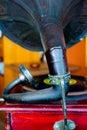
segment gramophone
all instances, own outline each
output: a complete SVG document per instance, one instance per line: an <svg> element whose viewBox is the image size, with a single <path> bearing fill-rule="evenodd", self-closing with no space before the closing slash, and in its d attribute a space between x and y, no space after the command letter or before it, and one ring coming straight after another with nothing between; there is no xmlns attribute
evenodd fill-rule
<svg viewBox="0 0 87 130"><path fill-rule="evenodd" d="M49 72L48 77L49 83L49 87L43 83L36 82L35 80L26 67L22 65L21 64L19 68L21 72L18 78L16 79L6 87L3 93L3 99L8 102L25 103L41 103L60 100L62 97L62 101L64 116L64 130L69 130L67 123L68 124L73 122L67 120L66 109L66 104L65 97L68 92L69 87L70 73L68 69L67 59L66 54L66 49L76 44L80 39L85 37L87 32L87 0L75 0L77 1L69 0L0 0L0 28L5 36L6 36L17 44L29 50L36 51L43 51L45 54L48 66ZM16 87L19 84L24 84L25 82L29 83L29 87L30 86L37 91L33 92L13 93L10 93L12 89ZM61 125L62 123L61 122L57 125ZM44 88L43 90L43 86L47 86Z"/></svg>

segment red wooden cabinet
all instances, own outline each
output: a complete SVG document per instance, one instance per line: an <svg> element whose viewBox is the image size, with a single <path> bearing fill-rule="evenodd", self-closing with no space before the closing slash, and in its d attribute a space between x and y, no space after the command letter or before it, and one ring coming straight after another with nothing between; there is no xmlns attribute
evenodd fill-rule
<svg viewBox="0 0 87 130"><path fill-rule="evenodd" d="M1 112L2 111L6 111L6 124L5 129L8 130L53 130L53 126L56 121L58 121L63 120L63 116L62 109L61 105L58 105L58 101L57 103L49 104L33 104L28 105L22 104L5 104L0 107ZM81 103L68 104L67 107L68 115L68 119L69 119L75 122L76 126L76 129L74 130L87 130L87 108L86 101L87 103L86 99L85 102Z"/></svg>

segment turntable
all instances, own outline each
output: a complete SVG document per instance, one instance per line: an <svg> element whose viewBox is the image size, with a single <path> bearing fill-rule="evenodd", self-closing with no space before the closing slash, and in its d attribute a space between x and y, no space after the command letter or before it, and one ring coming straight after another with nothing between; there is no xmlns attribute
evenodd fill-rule
<svg viewBox="0 0 87 130"><path fill-rule="evenodd" d="M34 78L25 66L21 65L19 68L21 72L17 78L6 87L3 93L1 100L6 103L0 107L0 110L5 110L7 114L7 124L6 129L13 130L22 130L27 129L34 130L39 129L50 130L54 129L55 130L74 130L87 129L86 121L87 117L87 103L86 105L87 96L86 92L87 80L86 78L80 77L71 76L70 72L69 72L66 53L66 49L76 44L80 39L85 37L87 33L87 0L79 0L75 1L71 0L29 0L0 0L0 28L4 34L10 39L19 45L29 50L36 51L44 51L48 65L49 73L48 75L39 76ZM12 90L19 86L19 88L21 84L21 87L26 86L27 88L31 88L31 91L25 90L21 92L17 92L13 93ZM74 93L81 90L82 94ZM84 84L83 85L79 84L79 81Z"/></svg>

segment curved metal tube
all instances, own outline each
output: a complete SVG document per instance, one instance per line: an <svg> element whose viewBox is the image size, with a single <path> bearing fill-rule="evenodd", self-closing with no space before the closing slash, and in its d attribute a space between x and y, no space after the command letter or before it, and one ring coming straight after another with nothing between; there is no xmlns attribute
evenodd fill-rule
<svg viewBox="0 0 87 130"><path fill-rule="evenodd" d="M36 90L35 92L29 92L29 91L22 93L14 93L10 94L11 90L17 86L17 85L21 83L20 79L18 78L16 79L12 82L5 88L3 93L3 97L6 101L20 103L42 103L46 102L45 103L49 101L53 101L60 100L62 96L61 95L61 87L58 85L52 86L52 87L40 90ZM66 96L66 100L69 101L77 101L86 100L87 98L87 94L85 93L77 95L70 95ZM66 83L65 90L66 95L68 91L68 86Z"/></svg>
<svg viewBox="0 0 87 130"><path fill-rule="evenodd" d="M7 86L4 90L3 95L9 94L13 88L15 88L18 84L22 83L21 82L19 78L17 78Z"/></svg>
<svg viewBox="0 0 87 130"><path fill-rule="evenodd" d="M52 87L40 90L38 90L34 92L29 92L19 93L15 93L9 94L14 87L15 89L16 85L20 82L17 78L15 81L9 84L6 88L3 93L3 98L7 101L19 103L38 103L42 102L40 103L50 101L57 100L61 99L61 87L58 85L53 86L55 85L52 86ZM69 85L65 84L65 93L69 92L68 91L68 86Z"/></svg>

